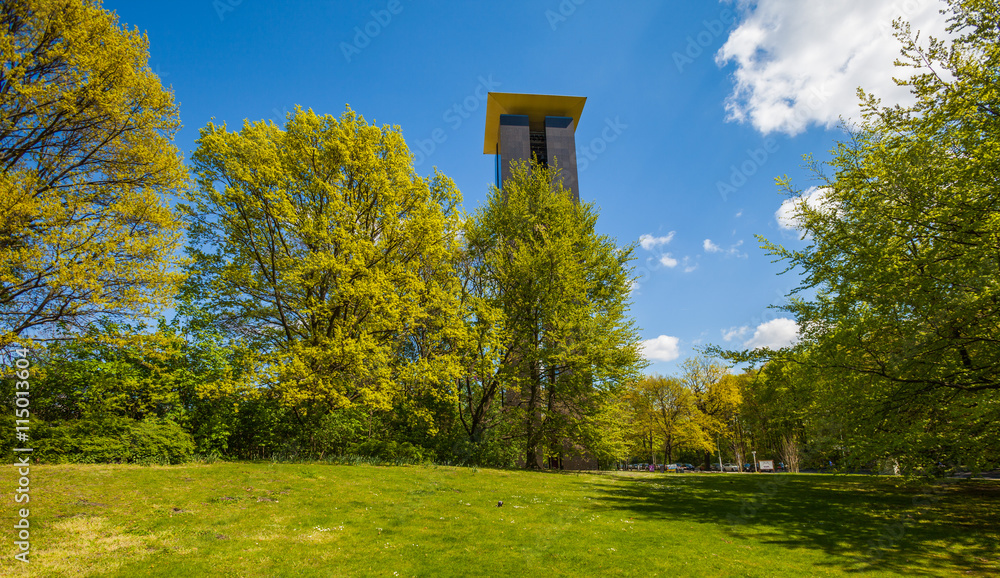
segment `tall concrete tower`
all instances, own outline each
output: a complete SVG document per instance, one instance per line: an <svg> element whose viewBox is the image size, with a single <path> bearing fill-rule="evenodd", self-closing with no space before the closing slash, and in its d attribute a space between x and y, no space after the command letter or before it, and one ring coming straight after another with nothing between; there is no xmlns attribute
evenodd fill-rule
<svg viewBox="0 0 1000 578"><path fill-rule="evenodd" d="M579 198L576 151L575 146L575 130L586 101L586 97L563 96L489 92L488 96L484 145L484 154L496 154L496 178L498 187L511 176L511 162L528 161L534 154L545 167L555 159L561 172L564 187L572 191L575 200Z"/></svg>

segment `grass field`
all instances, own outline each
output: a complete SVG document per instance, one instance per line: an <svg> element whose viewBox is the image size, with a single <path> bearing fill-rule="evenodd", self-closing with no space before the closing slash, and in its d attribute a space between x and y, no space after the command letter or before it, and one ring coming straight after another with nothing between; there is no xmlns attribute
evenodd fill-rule
<svg viewBox="0 0 1000 578"><path fill-rule="evenodd" d="M1000 481L951 481L915 486L898 479L855 476L772 474L579 474L420 466L377 467L314 464L218 463L159 467L92 465L31 466L31 563L14 561L15 468L1 467L4 552L0 574L42 576L579 576L584 575L687 576L992 575L1000 573Z"/></svg>

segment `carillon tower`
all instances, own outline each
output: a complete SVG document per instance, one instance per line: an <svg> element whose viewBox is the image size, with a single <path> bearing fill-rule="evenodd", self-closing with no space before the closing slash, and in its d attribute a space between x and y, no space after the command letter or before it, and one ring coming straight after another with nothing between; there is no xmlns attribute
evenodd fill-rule
<svg viewBox="0 0 1000 578"><path fill-rule="evenodd" d="M575 130L587 98L581 97L489 92L487 102L484 154L496 154L496 179L498 188L511 176L511 162L528 161L534 156L545 166L554 160L561 172L564 187L572 191L575 200L579 200L579 196L575 139Z"/></svg>

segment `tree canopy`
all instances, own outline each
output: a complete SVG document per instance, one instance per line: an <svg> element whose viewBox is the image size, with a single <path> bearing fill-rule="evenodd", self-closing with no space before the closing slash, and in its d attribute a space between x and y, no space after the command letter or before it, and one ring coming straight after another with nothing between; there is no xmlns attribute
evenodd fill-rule
<svg viewBox="0 0 1000 578"><path fill-rule="evenodd" d="M500 330L500 348L491 347L487 352L504 358L505 364L491 364L510 393L506 403L521 416L525 464L536 465L543 444L551 455L561 455L565 438L576 442L584 437L581 431L589 417L599 414L606 397L628 380L635 379L643 364L636 327L627 313L633 247L618 247L614 240L595 232L597 214L591 204L575 202L570 191L564 188L557 169L521 163L501 189L493 188L485 206L475 213L465 237L475 268L472 274L480 279L477 312ZM495 386L494 375L480 377L480 385Z"/></svg>
<svg viewBox="0 0 1000 578"><path fill-rule="evenodd" d="M904 58L896 64L920 71L907 81L916 100L914 105L886 107L862 90L864 120L834 152L832 176L823 176L822 187L808 191L820 200L806 203L800 194L795 217L809 245L803 250L790 250L766 241L767 250L806 275L800 290L816 290L815 298L795 297L789 307L802 327L804 359L839 383L829 401L842 409L845 420L856 416L857 456L905 455L910 463L980 463L989 447L996 448L1000 403L1000 254L1000 97L997 91L1000 50L997 40L1000 11L994 2L950 1L950 42L933 38L924 43L903 22L896 22Z"/></svg>
<svg viewBox="0 0 1000 578"><path fill-rule="evenodd" d="M458 193L450 180L440 174L431 179L417 177L398 127L374 127L349 109L338 118L299 109L289 114L284 129L267 122L247 123L236 133L211 123L202 130L193 159L199 185L189 196L191 278L186 290L193 311L203 314L232 338L268 356L260 371L263 380L305 424L330 412L357 404L385 409L406 386L426 387L442 395L453 395L454 389L442 385L456 377L457 366L450 352L462 329L455 296L458 286L451 261L458 245Z"/></svg>
<svg viewBox="0 0 1000 578"><path fill-rule="evenodd" d="M187 186L187 175L180 153L170 140L180 123L173 97L148 66L148 43L145 35L120 27L115 16L91 1L19 0L0 4L0 58L4 62L0 76L0 348L26 338L46 338L61 326L82 331L99 316L144 318L169 304L181 275L177 268L182 224L166 200Z"/></svg>

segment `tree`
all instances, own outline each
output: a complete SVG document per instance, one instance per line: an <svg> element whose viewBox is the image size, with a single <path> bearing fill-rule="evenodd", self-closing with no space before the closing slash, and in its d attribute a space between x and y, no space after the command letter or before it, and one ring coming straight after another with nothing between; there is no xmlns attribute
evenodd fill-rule
<svg viewBox="0 0 1000 578"><path fill-rule="evenodd" d="M486 205L476 212L466 234L467 249L474 255L472 275L480 279L479 298L473 314L501 328L499 343L481 338L478 343L489 343L489 356L503 361L478 365L495 373L477 377L480 385L505 384L507 413L520 422L526 465L536 468L542 445L554 456L562 453L566 441L577 442L582 439L581 428L590 417L600 413L606 397L613 394L620 384L635 378L642 365L637 330L627 312L633 247L619 248L612 239L595 233L597 214L591 204L575 202L570 192L562 187L557 169L521 163L501 189L492 189Z"/></svg>
<svg viewBox="0 0 1000 578"><path fill-rule="evenodd" d="M910 86L917 103L904 107L885 107L862 91L864 121L836 150L830 165L836 170L815 193L820 202L798 202L797 219L810 245L796 252L765 241L767 250L806 275L800 290L815 289L815 298L796 297L789 308L800 322L809 361L843 378L830 401L843 408L847 400L864 405L844 415L856 417L857 457L872 458L904 455L912 468L940 462L975 464L996 463L996 423L1000 416L997 396L1000 386L1000 260L1000 93L996 92L1000 68L1000 6L980 0L950 0L950 31L955 37L950 43L932 39L923 47L907 25L896 22L904 59L896 64L923 70L904 83Z"/></svg>
<svg viewBox="0 0 1000 578"><path fill-rule="evenodd" d="M695 398L692 391L687 388L681 380L675 377L652 376L645 378L639 383L639 387L645 391L650 403L651 419L663 442L664 456L665 462L673 462L674 450L681 448L698 451L711 449L714 444L699 424L696 413Z"/></svg>
<svg viewBox="0 0 1000 578"><path fill-rule="evenodd" d="M463 331L457 303L458 282L453 270L460 220L458 193L450 179L437 173L432 179L417 177L399 127L373 127L349 108L338 118L296 108L282 129L273 123L246 123L238 133L210 123L201 132L193 158L199 186L189 194L191 278L186 288L192 307L209 315L206 322L222 328L230 338L260 351L268 359L261 371L263 384L275 391L305 432L314 430L326 414L357 405L374 410L388 410L399 396L421 393L444 397L452 402L459 367L451 351Z"/></svg>
<svg viewBox="0 0 1000 578"><path fill-rule="evenodd" d="M733 420L741 400L739 385L731 376L727 367L704 357L693 357L685 360L682 364L681 382L691 393L697 414L700 429L707 438L708 443L702 443L700 449L704 450L704 466L707 471L710 467L712 440L718 442L721 438L730 436L732 432Z"/></svg>
<svg viewBox="0 0 1000 578"><path fill-rule="evenodd" d="M182 224L163 198L178 192L188 183L181 156L171 140L180 120L172 97L149 67L147 37L125 28L97 2L77 0L16 0L0 4L0 259L0 349L18 340L50 338L61 327L81 330L98 317L141 318L155 314L175 293L180 276L176 258Z"/></svg>

